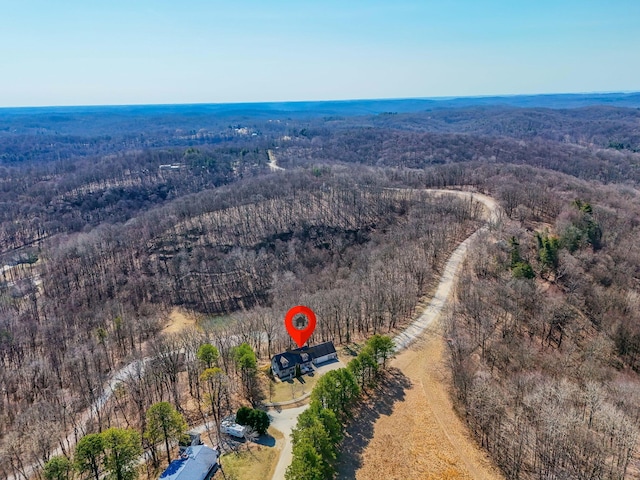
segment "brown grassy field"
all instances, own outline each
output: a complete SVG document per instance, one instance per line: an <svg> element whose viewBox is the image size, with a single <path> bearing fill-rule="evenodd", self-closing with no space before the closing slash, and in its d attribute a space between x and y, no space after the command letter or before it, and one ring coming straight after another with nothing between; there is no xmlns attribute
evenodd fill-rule
<svg viewBox="0 0 640 480"><path fill-rule="evenodd" d="M456 414L449 393L449 376L444 360L445 346L437 328L432 329L410 348L400 354L391 363L390 375L360 409L346 433L338 479L382 480L415 478L426 479L466 479L495 480L505 478L471 437L466 426Z"/></svg>
<svg viewBox="0 0 640 480"><path fill-rule="evenodd" d="M169 315L169 321L162 331L166 334L177 333L181 331L187 327L196 325L196 314L177 307L174 307Z"/></svg>
<svg viewBox="0 0 640 480"><path fill-rule="evenodd" d="M221 457L221 462L226 476L220 475L220 478L233 478L241 480L267 479L272 477L279 454L279 447L256 444L252 443L249 448L244 447L236 453L232 453L226 454ZM282 440L282 435L276 430L270 427L268 433L273 437L272 440Z"/></svg>

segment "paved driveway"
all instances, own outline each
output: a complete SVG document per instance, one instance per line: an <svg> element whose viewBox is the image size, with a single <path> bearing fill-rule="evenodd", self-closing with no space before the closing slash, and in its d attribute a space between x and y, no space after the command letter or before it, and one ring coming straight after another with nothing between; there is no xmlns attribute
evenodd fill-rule
<svg viewBox="0 0 640 480"><path fill-rule="evenodd" d="M283 433L284 437L282 447L272 480L284 480L286 470L292 460L292 447L290 435L292 430L296 425L298 415L308 408L308 404L300 407L276 410L270 410L269 415L271 418L271 425L276 429Z"/></svg>

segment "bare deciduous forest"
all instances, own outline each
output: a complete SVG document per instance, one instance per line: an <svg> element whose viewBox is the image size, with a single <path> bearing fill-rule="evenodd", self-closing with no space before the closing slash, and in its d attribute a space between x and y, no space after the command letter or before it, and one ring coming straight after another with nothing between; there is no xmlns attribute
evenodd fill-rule
<svg viewBox="0 0 640 480"><path fill-rule="evenodd" d="M426 188L461 188L484 192L499 200L507 218L477 242L459 280L455 302L446 325L454 394L462 417L508 478L640 478L639 430L640 426L640 276L639 111L637 105L546 108L522 106L450 105L434 108L364 115L338 109L327 117L305 111L208 111L203 107L97 109L23 109L0 112L0 478L42 478L42 468L53 455L71 456L79 437L115 426L134 428L144 437L147 409L156 402L169 401L195 425L207 414L219 419L245 401L257 407L266 395L237 348L246 343L262 363L291 344L280 324L288 307L301 303L311 306L321 320L312 340L343 344L399 329L411 319L420 298L429 293L450 252L482 223L478 203L430 195ZM178 333L162 332L174 306L197 312L208 320ZM197 352L207 342L219 349L216 371ZM286 171L270 172L270 153ZM143 440L155 459L156 446Z"/></svg>

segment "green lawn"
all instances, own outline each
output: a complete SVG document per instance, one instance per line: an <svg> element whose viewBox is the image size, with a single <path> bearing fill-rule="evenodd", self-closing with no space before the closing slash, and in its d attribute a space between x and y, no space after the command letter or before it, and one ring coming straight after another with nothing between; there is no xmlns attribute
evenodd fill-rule
<svg viewBox="0 0 640 480"><path fill-rule="evenodd" d="M272 403L292 400L298 398L307 393L311 392L319 377L318 373L314 371L313 375L303 375L300 379L296 378L284 381L276 380L269 380L271 385L270 390L272 391L267 391L266 400Z"/></svg>

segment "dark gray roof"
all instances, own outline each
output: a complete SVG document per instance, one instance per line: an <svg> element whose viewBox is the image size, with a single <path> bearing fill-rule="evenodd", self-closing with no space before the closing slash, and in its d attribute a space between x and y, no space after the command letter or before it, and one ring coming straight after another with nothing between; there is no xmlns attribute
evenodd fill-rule
<svg viewBox="0 0 640 480"><path fill-rule="evenodd" d="M326 342L312 346L305 346L300 348L274 355L273 359L276 361L280 369L290 368L295 366L297 364L301 364L306 363L311 360L317 358L337 352L333 343L334 342ZM282 359L284 359L288 362L287 366L283 365ZM305 360L304 357L305 355L309 355L309 359Z"/></svg>
<svg viewBox="0 0 640 480"><path fill-rule="evenodd" d="M308 347L309 352L313 358L317 358L337 352L333 343L334 342L325 342L314 346Z"/></svg>
<svg viewBox="0 0 640 480"><path fill-rule="evenodd" d="M159 478L163 480L203 480L207 478L209 474L216 466L219 454L218 451L211 448L205 445L189 446L181 457L171 462Z"/></svg>
<svg viewBox="0 0 640 480"><path fill-rule="evenodd" d="M300 353L296 349L291 351L287 351L276 355L275 354L273 358L277 363L280 369L292 368L297 364L307 363L310 359L306 361L302 358ZM283 362L284 359L287 362Z"/></svg>

